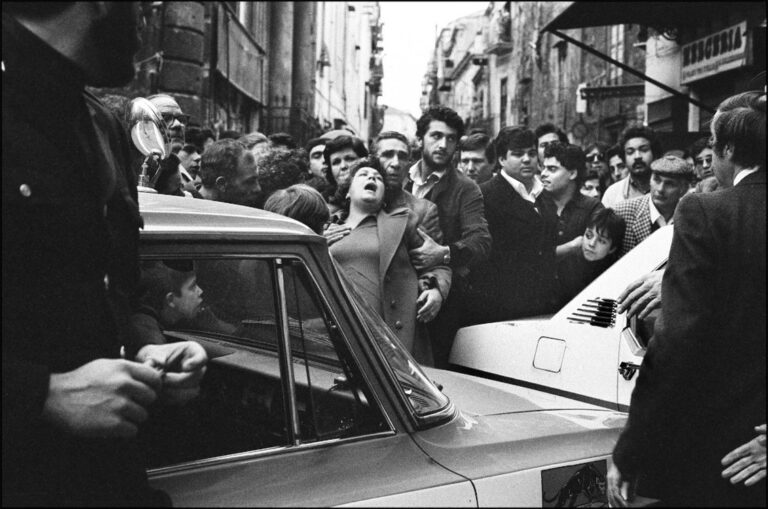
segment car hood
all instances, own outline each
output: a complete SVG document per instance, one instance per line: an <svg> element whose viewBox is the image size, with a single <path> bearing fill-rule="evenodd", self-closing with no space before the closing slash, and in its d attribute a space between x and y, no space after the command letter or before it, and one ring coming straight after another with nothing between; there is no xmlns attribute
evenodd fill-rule
<svg viewBox="0 0 768 509"><path fill-rule="evenodd" d="M423 367L428 377L440 387L443 393L449 397L457 408L467 415L482 416L549 410L603 410L603 408L576 400L510 384L456 372Z"/></svg>
<svg viewBox="0 0 768 509"><path fill-rule="evenodd" d="M454 372L425 368L427 373L451 399L459 410L458 415L451 421L443 425L416 433L413 438L430 456L445 467L473 479L584 459L609 456L626 421L627 414L609 410L582 402Z"/></svg>

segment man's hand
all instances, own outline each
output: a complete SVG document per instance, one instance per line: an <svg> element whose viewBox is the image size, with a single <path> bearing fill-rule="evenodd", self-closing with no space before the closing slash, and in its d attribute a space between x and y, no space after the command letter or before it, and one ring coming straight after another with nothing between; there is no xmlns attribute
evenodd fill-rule
<svg viewBox="0 0 768 509"><path fill-rule="evenodd" d="M433 288L422 291L416 302L417 306L417 320L424 323L427 323L433 320L437 315L442 305L443 301L442 296L437 288Z"/></svg>
<svg viewBox="0 0 768 509"><path fill-rule="evenodd" d="M411 262L416 270L423 270L443 263L444 256L450 252L449 247L440 245L436 242L425 232L421 228L417 228L418 234L424 239L424 243L419 247L409 251Z"/></svg>
<svg viewBox="0 0 768 509"><path fill-rule="evenodd" d="M556 246L556 257L558 260L572 253L581 251L582 247L583 236L581 235L576 237L570 241L564 243Z"/></svg>
<svg viewBox="0 0 768 509"><path fill-rule="evenodd" d="M137 433L139 424L149 417L146 408L155 401L162 385L160 372L142 364L120 359L99 359L90 362L73 371L50 376L48 395L44 404L42 415L44 420L77 436L93 438L120 437L134 437Z"/></svg>
<svg viewBox="0 0 768 509"><path fill-rule="evenodd" d="M754 427L759 436L735 449L722 458L721 463L725 468L722 472L722 478L730 478L731 484L737 484L743 481L745 486L751 486L766 478L766 424Z"/></svg>
<svg viewBox="0 0 768 509"><path fill-rule="evenodd" d="M620 295L618 299L619 303L618 310L619 313L623 312L629 308L628 316L632 316L636 315L641 320L648 316L650 313L661 306L661 292L664 269L660 269L646 274L629 285Z"/></svg>
<svg viewBox="0 0 768 509"><path fill-rule="evenodd" d="M323 234L325 237L329 246L343 238L351 232L351 227L346 225L342 225L331 223L326 229Z"/></svg>
<svg viewBox="0 0 768 509"><path fill-rule="evenodd" d="M626 478L623 475L615 464L611 464L606 475L607 489L606 487L608 501L610 507L628 507L634 496L634 480Z"/></svg>
<svg viewBox="0 0 768 509"><path fill-rule="evenodd" d="M200 388L200 382L205 372L208 358L206 352L200 344L192 341L185 341L159 345L155 344L144 345L136 356L136 360L162 373L162 400L167 403L176 404L184 403L198 395Z"/></svg>

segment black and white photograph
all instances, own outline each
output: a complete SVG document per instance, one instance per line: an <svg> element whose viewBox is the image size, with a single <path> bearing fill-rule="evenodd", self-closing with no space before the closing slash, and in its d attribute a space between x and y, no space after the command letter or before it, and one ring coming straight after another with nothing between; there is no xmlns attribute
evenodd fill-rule
<svg viewBox="0 0 768 509"><path fill-rule="evenodd" d="M383 1L144 2L2 2L2 507L332 507L766 507L766 3L762 1Z"/></svg>

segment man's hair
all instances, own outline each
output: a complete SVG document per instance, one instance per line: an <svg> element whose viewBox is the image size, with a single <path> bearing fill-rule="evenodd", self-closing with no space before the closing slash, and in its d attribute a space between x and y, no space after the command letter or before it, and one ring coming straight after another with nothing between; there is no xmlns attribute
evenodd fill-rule
<svg viewBox="0 0 768 509"><path fill-rule="evenodd" d="M549 144L544 151L544 158L550 157L554 158L566 169L570 171L576 170L577 174L575 182L579 188L586 177L586 156L584 151L578 146L571 144L566 144L559 142L555 142Z"/></svg>
<svg viewBox="0 0 768 509"><path fill-rule="evenodd" d="M540 125L535 129L534 133L537 140L546 134L553 133L557 135L559 142L568 144L569 142L567 135L560 129L552 123L545 123Z"/></svg>
<svg viewBox="0 0 768 509"><path fill-rule="evenodd" d="M522 126L506 126L500 130L493 144L496 157L505 157L509 150L515 148L523 148L536 147L537 143L537 138L533 131Z"/></svg>
<svg viewBox="0 0 768 509"><path fill-rule="evenodd" d="M199 153L201 151L200 150L197 145L190 143L184 144L181 150L189 154L195 153Z"/></svg>
<svg viewBox="0 0 768 509"><path fill-rule="evenodd" d="M604 208L596 211L591 215L587 223L587 228L592 227L597 233L610 239L612 243L612 248L616 248L615 252L620 252L626 228L625 220L611 208Z"/></svg>
<svg viewBox="0 0 768 509"><path fill-rule="evenodd" d="M474 133L465 137L459 145L459 156L462 151L483 151L486 159L489 163L494 164L496 160L493 141L486 133Z"/></svg>
<svg viewBox="0 0 768 509"><path fill-rule="evenodd" d="M255 146L255 145L268 142L269 140L267 136L257 131L252 132L241 136L238 140L246 146L249 150Z"/></svg>
<svg viewBox="0 0 768 509"><path fill-rule="evenodd" d="M297 148L297 144L291 135L287 133L283 132L277 132L279 133L274 133L268 136L268 138L272 146L281 146L285 147L289 149L293 149Z"/></svg>
<svg viewBox="0 0 768 509"><path fill-rule="evenodd" d="M141 278L138 289L139 300L142 305L147 306L158 313L162 310L165 303L165 296L169 293L180 296L182 286L191 278L195 276L194 263L178 263L152 260L142 262Z"/></svg>
<svg viewBox="0 0 768 509"><path fill-rule="evenodd" d="M234 130L225 130L221 132L220 132L218 140L228 139L232 139L237 140L242 137L242 133L238 131Z"/></svg>
<svg viewBox="0 0 768 509"><path fill-rule="evenodd" d="M277 190L286 188L292 185L303 182L309 171L308 161L303 150L293 150L280 147L271 147L255 156L255 161L258 173L258 178L262 193L266 198Z"/></svg>
<svg viewBox="0 0 768 509"><path fill-rule="evenodd" d="M306 143L305 148L308 154L309 153L310 153L312 149L319 145L323 145L327 144L328 140L320 137L315 138L311 139Z"/></svg>
<svg viewBox="0 0 768 509"><path fill-rule="evenodd" d="M703 150L707 148L711 148L710 143L710 137L705 136L698 139L692 143L688 149L689 155L695 159Z"/></svg>
<svg viewBox="0 0 768 509"><path fill-rule="evenodd" d="M382 140L387 139L396 139L402 142L406 145L406 149L410 154L410 144L406 136L401 133L394 131L384 131L379 134L375 139L371 152L377 154L379 149L379 144Z"/></svg>
<svg viewBox="0 0 768 509"><path fill-rule="evenodd" d="M605 160L606 164L609 164L611 157L618 156L623 162L624 158L624 152L623 147L618 144L614 144L605 150Z"/></svg>
<svg viewBox="0 0 768 509"><path fill-rule="evenodd" d="M649 127L641 125L633 125L625 129L621 134L619 140L619 145L621 148L621 156L625 161L625 154L624 147L629 140L633 138L644 138L648 140L651 146L651 150L653 159L661 157L663 152L661 144L654 130Z"/></svg>
<svg viewBox="0 0 768 509"><path fill-rule="evenodd" d="M216 179L221 176L228 180L235 178L240 160L247 151L246 146L235 139L228 138L216 141L208 147L202 155L200 163L200 173L202 185L207 188L211 188L215 186Z"/></svg>
<svg viewBox="0 0 768 509"><path fill-rule="evenodd" d="M417 122L416 139L423 139L432 121L442 121L451 128L457 131L457 139L464 135L464 122L457 112L445 106L433 106L423 113Z"/></svg>
<svg viewBox="0 0 768 509"><path fill-rule="evenodd" d="M335 153L348 148L352 149L359 157L367 157L369 153L361 139L353 136L340 136L327 141L323 154L327 166L326 179L331 185L335 186L336 182L331 170L331 156Z"/></svg>
<svg viewBox="0 0 768 509"><path fill-rule="evenodd" d="M590 152L594 149L597 148L600 153L605 155L607 151L610 147L607 143L600 141L596 141L587 145L584 149L584 153L586 154ZM604 160L607 162L607 159Z"/></svg>
<svg viewBox="0 0 768 509"><path fill-rule="evenodd" d="M733 148L733 162L743 167L758 166L761 170L765 170L766 146L766 93L757 91L750 91L732 96L722 101L718 107L718 112L712 126L715 138L713 149L718 155L722 155L727 145Z"/></svg>
<svg viewBox="0 0 768 509"><path fill-rule="evenodd" d="M286 188L275 191L264 203L264 210L283 215L299 221L306 225L318 234L322 234L324 224L329 220L330 216L327 204L319 191L305 184L295 184Z"/></svg>

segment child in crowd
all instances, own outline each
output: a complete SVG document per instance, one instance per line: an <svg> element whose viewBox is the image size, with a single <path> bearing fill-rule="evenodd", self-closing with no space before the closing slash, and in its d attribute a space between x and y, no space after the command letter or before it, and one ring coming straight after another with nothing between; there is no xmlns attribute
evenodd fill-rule
<svg viewBox="0 0 768 509"><path fill-rule="evenodd" d="M624 219L616 214L612 209L606 208L594 212L590 218L582 238L582 246L580 250L566 256L562 261L558 269L559 293L560 307L568 302L617 260L626 226Z"/></svg>

